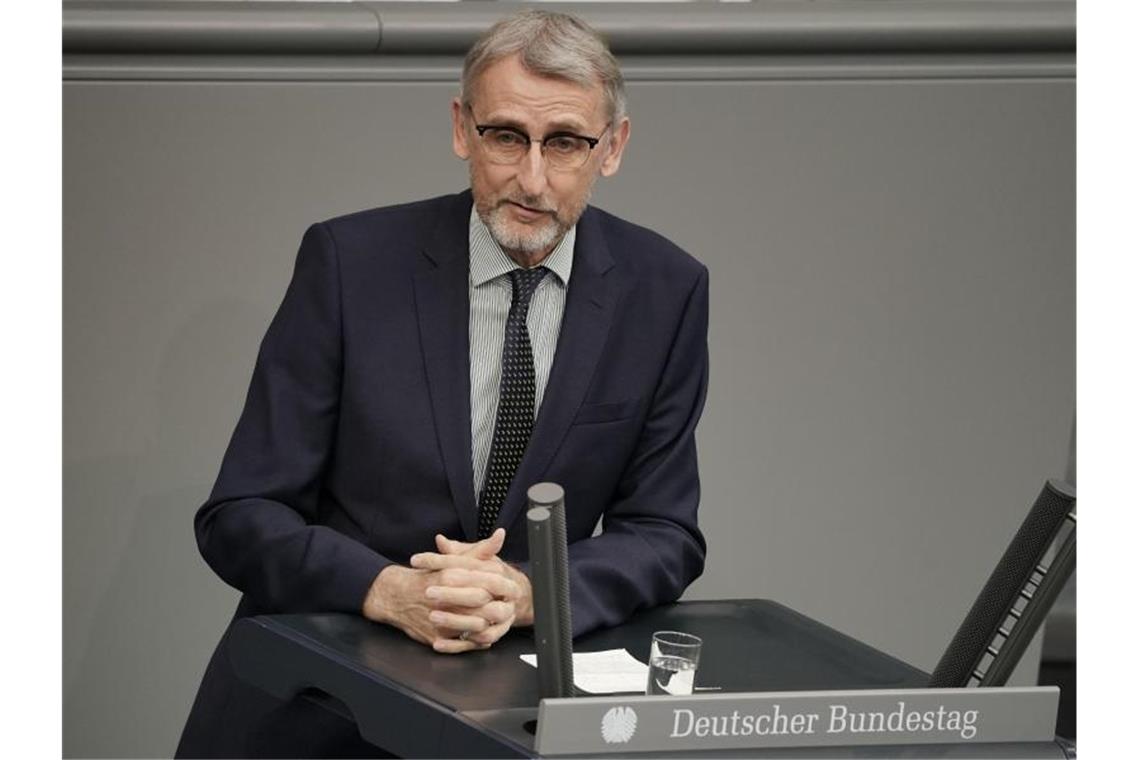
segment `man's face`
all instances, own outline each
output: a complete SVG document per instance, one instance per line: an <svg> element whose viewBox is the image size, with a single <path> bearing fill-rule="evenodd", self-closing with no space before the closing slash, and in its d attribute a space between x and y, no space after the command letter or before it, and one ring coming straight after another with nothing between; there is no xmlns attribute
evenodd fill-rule
<svg viewBox="0 0 1140 760"><path fill-rule="evenodd" d="M586 88L565 80L535 75L525 70L514 55L495 62L485 70L475 83L469 110L456 99L452 103L454 153L469 162L472 193L478 214L501 247L536 262L550 252L583 213L597 175L610 176L617 172L629 131L629 119L610 126L601 84ZM564 132L601 139L580 169L557 170L550 167L539 149L542 138ZM514 128L534 139L527 153L512 165L491 162L485 146L475 128L476 124Z"/></svg>

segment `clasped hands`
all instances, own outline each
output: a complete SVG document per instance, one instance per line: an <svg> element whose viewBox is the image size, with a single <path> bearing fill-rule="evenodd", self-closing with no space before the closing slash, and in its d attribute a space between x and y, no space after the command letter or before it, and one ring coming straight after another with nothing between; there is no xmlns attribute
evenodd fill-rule
<svg viewBox="0 0 1140 760"><path fill-rule="evenodd" d="M533 621L531 586L527 575L498 558L506 534L500 527L489 538L473 543L452 540L440 535L435 536L437 551L412 555L409 567L389 565L378 574L364 602L363 614L367 618L399 628L412 638L442 653L457 653L487 648L500 639L512 626L531 625Z"/></svg>

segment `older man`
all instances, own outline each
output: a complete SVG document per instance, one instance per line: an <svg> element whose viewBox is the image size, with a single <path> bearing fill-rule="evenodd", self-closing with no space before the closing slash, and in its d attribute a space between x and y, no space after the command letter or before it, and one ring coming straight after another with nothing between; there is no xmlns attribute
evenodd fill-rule
<svg viewBox="0 0 1140 760"><path fill-rule="evenodd" d="M313 225L304 236L289 290L263 341L246 403L214 489L194 521L201 553L221 578L244 593L235 617L276 612L345 611L393 626L443 654L490 648L510 629L533 621L523 518L526 488L538 481L556 481L565 487L574 634L621 622L638 609L674 600L703 569L705 545L697 524L699 489L694 433L707 390L707 269L665 239L586 205L595 180L617 173L630 132L620 69L600 37L574 17L530 10L498 23L474 45L465 62L460 96L451 103L454 152L470 164L471 191L410 204L361 212ZM355 754L366 751L348 727L306 703L277 704L235 678L223 655L228 631L211 661L179 747L179 756Z"/></svg>

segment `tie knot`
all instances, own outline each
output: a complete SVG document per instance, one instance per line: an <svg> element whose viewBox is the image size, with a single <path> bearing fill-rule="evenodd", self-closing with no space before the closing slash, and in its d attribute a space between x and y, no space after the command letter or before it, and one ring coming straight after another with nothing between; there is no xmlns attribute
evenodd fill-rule
<svg viewBox="0 0 1140 760"><path fill-rule="evenodd" d="M515 268L509 272L512 284L512 299L515 304L528 304L530 299L538 285L549 271L546 267L540 266L530 269Z"/></svg>

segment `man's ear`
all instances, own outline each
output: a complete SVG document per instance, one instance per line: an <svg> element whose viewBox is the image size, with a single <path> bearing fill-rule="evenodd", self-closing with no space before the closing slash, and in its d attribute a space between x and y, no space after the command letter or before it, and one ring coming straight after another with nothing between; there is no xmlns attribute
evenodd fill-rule
<svg viewBox="0 0 1140 760"><path fill-rule="evenodd" d="M606 146L606 151L600 166L600 172L602 176L609 177L617 173L620 166L622 155L630 135L630 119L626 116L612 130L612 135Z"/></svg>
<svg viewBox="0 0 1140 760"><path fill-rule="evenodd" d="M464 126L464 108L458 98L454 98L451 102L451 113L453 125L453 150L456 155L463 160L467 160L470 155L470 148L468 144L468 133Z"/></svg>

